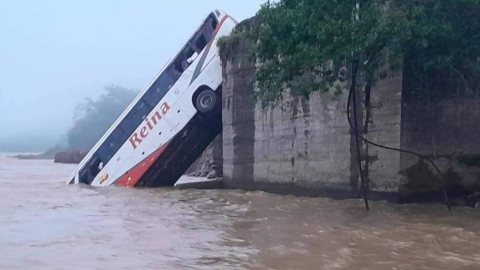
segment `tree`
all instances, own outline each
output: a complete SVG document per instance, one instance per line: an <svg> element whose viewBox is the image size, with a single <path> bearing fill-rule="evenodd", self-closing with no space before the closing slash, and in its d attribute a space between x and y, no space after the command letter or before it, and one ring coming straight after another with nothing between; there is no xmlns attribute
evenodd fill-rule
<svg viewBox="0 0 480 270"><path fill-rule="evenodd" d="M269 2L263 5L258 14L261 18L262 23L252 28L249 34L258 41L255 51L256 58L261 64L256 75L259 91L257 95L265 105L275 103L281 96L284 89L289 88L292 94L308 97L310 93L317 91L341 91L334 83L358 75L360 84L368 87L373 85L380 74L385 75L401 68L406 56L415 70L415 77L421 87L433 77L442 78L432 74L447 74L461 82L472 92L478 92L478 79L480 47L480 1L475 0L293 0L281 0L276 3Z"/></svg>
<svg viewBox="0 0 480 270"><path fill-rule="evenodd" d="M135 90L129 89L117 86L105 87L106 94L101 95L98 100L86 99L86 101L78 105L76 111L74 119L74 123L67 135L70 149L79 150L90 150L94 145L120 115L135 97L139 93Z"/></svg>
<svg viewBox="0 0 480 270"><path fill-rule="evenodd" d="M429 98L439 98L447 96L470 95L476 95L480 93L480 64L479 60L480 54L480 0L426 0L422 1L396 0L394 8L400 10L405 30L402 39L402 54L404 62L404 74L408 75L409 88L417 92L416 98L422 99L427 102Z"/></svg>

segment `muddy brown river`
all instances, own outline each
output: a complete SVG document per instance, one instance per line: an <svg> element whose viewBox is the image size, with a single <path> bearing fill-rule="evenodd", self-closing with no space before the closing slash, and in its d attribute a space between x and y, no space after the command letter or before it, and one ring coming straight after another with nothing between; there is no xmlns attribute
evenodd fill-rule
<svg viewBox="0 0 480 270"><path fill-rule="evenodd" d="M272 195L267 193L218 190L135 189L117 188L94 188L83 186L68 186L63 184L75 166L54 164L50 161L34 161L10 159L0 154L0 269L177 269L366 269L370 270L391 269L480 269L480 209L456 208L449 214L442 205L394 205L383 202L373 202L371 213L364 212L362 200L335 201L330 199Z"/></svg>

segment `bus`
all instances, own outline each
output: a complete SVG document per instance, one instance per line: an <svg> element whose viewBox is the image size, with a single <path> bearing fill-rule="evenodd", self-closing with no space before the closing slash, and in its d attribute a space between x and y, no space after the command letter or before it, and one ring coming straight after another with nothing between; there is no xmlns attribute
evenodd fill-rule
<svg viewBox="0 0 480 270"><path fill-rule="evenodd" d="M219 38L229 34L238 23L223 11L215 10L207 16L200 26L173 59L168 62L154 79L132 102L84 158L67 181L67 184L83 184L100 187L113 185L131 187L173 186L176 182L221 130L221 103L222 69L217 44Z"/></svg>

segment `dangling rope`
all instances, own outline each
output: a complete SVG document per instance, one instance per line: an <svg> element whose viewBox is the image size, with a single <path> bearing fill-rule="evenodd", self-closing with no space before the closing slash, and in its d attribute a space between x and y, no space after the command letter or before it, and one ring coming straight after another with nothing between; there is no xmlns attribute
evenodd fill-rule
<svg viewBox="0 0 480 270"><path fill-rule="evenodd" d="M357 157L359 165L360 175L363 191L366 209L369 211L369 206L368 201L365 181L362 168L360 152L359 139L371 145L388 150L414 155L430 163L435 169L440 178L442 184L443 194L448 211L451 211L451 205L447 193L444 177L437 165L430 159L425 156L415 152L407 150L396 148L384 146L370 141L359 134L358 129L357 113L356 90L356 76L358 68L358 58L352 62L352 84L350 88L348 97L347 106L347 117L349 125L351 129L355 135L356 139ZM354 124L352 124L350 117L350 103L353 101Z"/></svg>

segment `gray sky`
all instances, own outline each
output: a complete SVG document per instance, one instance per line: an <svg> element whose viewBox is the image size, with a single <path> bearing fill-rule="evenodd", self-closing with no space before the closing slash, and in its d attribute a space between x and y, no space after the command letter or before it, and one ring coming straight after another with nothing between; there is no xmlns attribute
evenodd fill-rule
<svg viewBox="0 0 480 270"><path fill-rule="evenodd" d="M264 0L179 0L175 1L155 0L85 0L74 1L53 0L0 0L0 150L18 141L35 151L43 150L60 140L70 126L75 105L86 97L97 97L105 86L113 84L140 89L145 87L168 59L176 53L210 11L218 8L228 13L239 21L254 15Z"/></svg>

